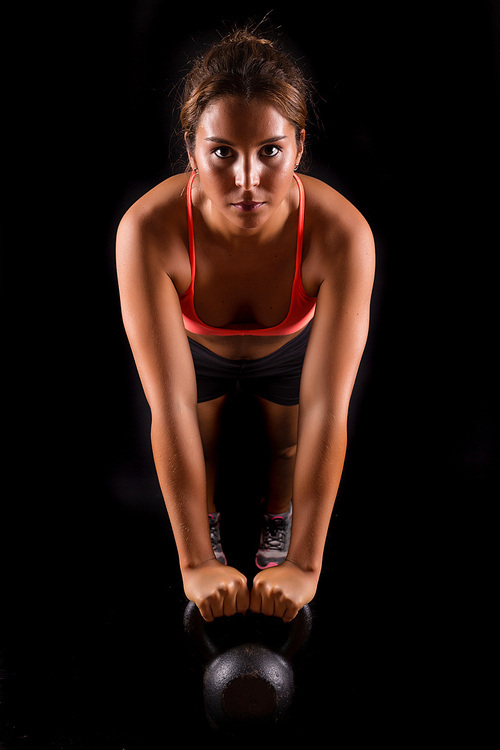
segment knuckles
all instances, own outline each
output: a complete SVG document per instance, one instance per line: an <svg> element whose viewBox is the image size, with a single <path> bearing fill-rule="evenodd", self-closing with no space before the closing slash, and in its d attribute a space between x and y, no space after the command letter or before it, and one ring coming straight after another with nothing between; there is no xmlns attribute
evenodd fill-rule
<svg viewBox="0 0 500 750"><path fill-rule="evenodd" d="M214 589L206 598L207 601L212 601L219 602L244 590L247 588L247 580L243 575L241 578L237 578L227 581L222 581L217 584Z"/></svg>
<svg viewBox="0 0 500 750"><path fill-rule="evenodd" d="M270 581L264 576L256 576L250 592L247 583L247 578L238 571L234 571L235 575L231 575L231 571L226 568L222 576L212 580L202 596L198 597L196 603L204 619L209 623L215 618L225 615L229 616L249 609L254 612L280 617L286 622L290 622L301 608L303 604L300 596L296 597L283 582Z"/></svg>

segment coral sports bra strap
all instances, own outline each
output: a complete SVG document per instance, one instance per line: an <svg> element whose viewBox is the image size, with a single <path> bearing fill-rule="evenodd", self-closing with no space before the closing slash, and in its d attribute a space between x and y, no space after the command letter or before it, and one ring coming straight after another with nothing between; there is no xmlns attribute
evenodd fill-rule
<svg viewBox="0 0 500 750"><path fill-rule="evenodd" d="M193 221L192 198L192 185L197 172L193 171L188 182L187 189L187 203L188 225L189 246L189 250L191 269L191 284L188 290L192 290L194 295L195 262L195 255L194 232Z"/></svg>
<svg viewBox="0 0 500 750"><path fill-rule="evenodd" d="M194 305L194 289L196 270L196 260L192 202L192 186L196 174L193 170L187 185L187 208L189 251L191 270L191 282L186 292L179 297L185 327L188 332L199 334L228 336L239 335L252 335L263 336L286 335L300 331L314 316L317 298L308 296L305 292L302 284L301 267L305 210L305 192L302 182L298 176L294 174L299 191L299 208L295 270L289 311L285 319L278 325L266 328L254 328L252 324L233 324L224 328L213 327L201 321L196 312Z"/></svg>

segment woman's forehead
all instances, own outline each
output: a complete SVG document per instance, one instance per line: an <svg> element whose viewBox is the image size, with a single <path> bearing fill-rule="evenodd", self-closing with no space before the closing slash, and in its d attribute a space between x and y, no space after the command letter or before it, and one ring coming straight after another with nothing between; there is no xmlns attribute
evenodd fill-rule
<svg viewBox="0 0 500 750"><path fill-rule="evenodd" d="M271 104L262 99L253 99L247 100L240 98L227 96L218 99L207 105L200 118L198 129L198 138L213 140L230 145L237 145L238 141L251 141L257 144L284 139L294 135L294 129L290 122Z"/></svg>

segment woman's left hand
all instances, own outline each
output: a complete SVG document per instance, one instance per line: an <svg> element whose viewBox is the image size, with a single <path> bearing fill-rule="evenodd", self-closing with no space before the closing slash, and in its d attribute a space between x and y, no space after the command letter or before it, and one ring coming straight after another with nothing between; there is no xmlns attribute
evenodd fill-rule
<svg viewBox="0 0 500 750"><path fill-rule="evenodd" d="M306 572L294 563L287 560L278 566L265 569L255 576L251 593L250 606L251 611L282 618L284 622L289 622L294 619L301 608L312 600L316 592L318 581L318 574L311 572Z"/></svg>

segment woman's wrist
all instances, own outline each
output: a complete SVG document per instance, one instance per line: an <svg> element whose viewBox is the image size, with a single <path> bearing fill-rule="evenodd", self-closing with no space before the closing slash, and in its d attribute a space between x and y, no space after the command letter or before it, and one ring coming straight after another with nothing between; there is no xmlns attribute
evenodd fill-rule
<svg viewBox="0 0 500 750"><path fill-rule="evenodd" d="M193 559L180 564L181 572L184 574L215 563L219 564L212 551L212 556L199 560Z"/></svg>
<svg viewBox="0 0 500 750"><path fill-rule="evenodd" d="M291 564L302 572L308 574L317 580L319 579L321 570L321 566L314 566L307 562L303 561L299 558L292 556L288 555L285 562Z"/></svg>

